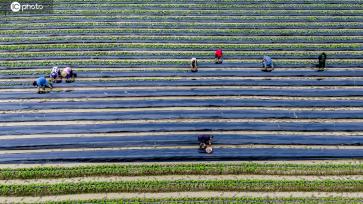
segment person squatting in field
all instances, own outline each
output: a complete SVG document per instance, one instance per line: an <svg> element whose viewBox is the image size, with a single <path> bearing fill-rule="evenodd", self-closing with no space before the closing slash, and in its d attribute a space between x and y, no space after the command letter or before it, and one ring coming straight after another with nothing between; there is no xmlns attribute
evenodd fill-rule
<svg viewBox="0 0 363 204"><path fill-rule="evenodd" d="M222 49L217 49L215 52L215 64L222 64L223 62L223 54Z"/></svg>
<svg viewBox="0 0 363 204"><path fill-rule="evenodd" d="M33 86L38 87L38 91L39 95L41 93L46 93L46 92L45 88L49 88L51 89L53 88L52 84L48 82L46 78L43 76L42 76L37 79L38 80L33 81Z"/></svg>
<svg viewBox="0 0 363 204"><path fill-rule="evenodd" d="M50 76L50 81L57 83L58 83L62 82L62 78L60 69L59 68L55 66L54 68L53 66Z"/></svg>
<svg viewBox="0 0 363 204"><path fill-rule="evenodd" d="M191 61L191 72L198 72L198 63L196 58L192 58Z"/></svg>
<svg viewBox="0 0 363 204"><path fill-rule="evenodd" d="M202 152L204 152L209 154L213 152L212 144L213 136L207 135L200 135L199 137L198 135L199 149Z"/></svg>
<svg viewBox="0 0 363 204"><path fill-rule="evenodd" d="M274 67L273 62L271 58L272 57L266 56L264 56L262 62L263 68L260 70L266 72L270 72L274 70Z"/></svg>
<svg viewBox="0 0 363 204"><path fill-rule="evenodd" d="M323 51L323 53L319 55L318 60L318 71L324 71L325 69L327 56Z"/></svg>
<svg viewBox="0 0 363 204"><path fill-rule="evenodd" d="M77 75L70 67L66 67L66 69L65 67L61 73L61 76L66 79L66 81L67 83L74 82L76 77L77 77Z"/></svg>

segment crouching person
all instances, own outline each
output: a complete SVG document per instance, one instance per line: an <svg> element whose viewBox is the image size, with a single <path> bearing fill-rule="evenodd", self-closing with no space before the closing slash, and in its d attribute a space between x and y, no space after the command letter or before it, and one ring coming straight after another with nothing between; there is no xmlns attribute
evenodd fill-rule
<svg viewBox="0 0 363 204"><path fill-rule="evenodd" d="M53 82L58 83L62 82L62 78L60 69L57 67L53 67L50 75L50 81Z"/></svg>
<svg viewBox="0 0 363 204"><path fill-rule="evenodd" d="M268 72L270 72L274 70L274 67L273 62L271 58L272 57L266 56L264 56L262 62L263 67L261 71Z"/></svg>
<svg viewBox="0 0 363 204"><path fill-rule="evenodd" d="M199 149L201 151L209 154L213 152L212 143L213 136L207 135L200 135L199 137L198 135Z"/></svg>
<svg viewBox="0 0 363 204"><path fill-rule="evenodd" d="M66 82L69 83L74 82L76 77L77 77L77 74L69 67L65 67L67 68L64 68L61 74L64 79L65 77Z"/></svg>
<svg viewBox="0 0 363 204"><path fill-rule="evenodd" d="M48 82L46 78L43 76L42 76L37 79L37 80L33 82L33 86L38 87L38 92L39 94L43 93L47 93L46 88L50 88L50 91L53 87L52 84Z"/></svg>
<svg viewBox="0 0 363 204"><path fill-rule="evenodd" d="M215 64L222 64L223 62L223 54L222 49L219 49L215 51Z"/></svg>
<svg viewBox="0 0 363 204"><path fill-rule="evenodd" d="M326 62L327 56L325 53L323 53L319 55L318 60L318 71L324 71L326 66Z"/></svg>
<svg viewBox="0 0 363 204"><path fill-rule="evenodd" d="M198 72L198 63L196 58L192 58L191 61L191 72Z"/></svg>

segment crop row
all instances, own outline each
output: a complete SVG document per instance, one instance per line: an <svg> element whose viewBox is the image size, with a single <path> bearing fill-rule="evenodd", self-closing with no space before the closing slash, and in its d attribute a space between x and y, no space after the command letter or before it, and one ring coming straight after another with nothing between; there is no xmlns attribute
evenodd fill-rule
<svg viewBox="0 0 363 204"><path fill-rule="evenodd" d="M0 169L0 180L23 179L57 178L67 178L87 176L136 176L179 175L219 175L242 174L273 175L357 175L361 175L363 172L363 164L288 164L284 163L278 164L268 164L248 162L233 164L214 163L210 164L197 163L193 164L153 164L131 165L103 165L89 166L67 167L46 167L24 168L15 169L7 168Z"/></svg>
<svg viewBox="0 0 363 204"><path fill-rule="evenodd" d="M190 62L189 63L189 59L168 59L164 60L160 59L153 60L145 59L127 59L123 60L117 59L108 60L102 59L98 60L90 59L85 59L81 60L75 59L70 60L41 60L33 61L35 60L27 61L0 61L0 66L5 67L11 68L43 66L59 66L63 65L76 66L86 66L109 65L179 65L188 66ZM273 62L278 66L285 65L285 66L289 65L310 66L318 62L315 60L304 60L296 59L290 60L278 59ZM357 59L341 59L335 60L329 60L330 65L331 64L343 66L344 65L352 65L357 66L362 64L363 60ZM242 64L260 64L262 60L258 59L242 59L240 60L229 60L228 63L233 64L233 63ZM199 60L200 63L211 63L215 62L211 59L209 60Z"/></svg>
<svg viewBox="0 0 363 204"><path fill-rule="evenodd" d="M59 51L55 52L16 52L0 53L0 59L38 58L56 58L60 57L64 58L71 57L109 57L116 58L139 57L144 58L149 57L172 58L188 58L192 56L200 58L214 58L213 51L145 51L86 51L82 52L66 51ZM225 51L224 55L229 58L237 58L241 57L260 58L264 55L268 55L272 57L285 58L317 58L317 56L321 54L321 51L293 51L295 52L287 51ZM361 58L363 55L363 51L324 51L329 57L337 59L350 57L351 58Z"/></svg>
<svg viewBox="0 0 363 204"><path fill-rule="evenodd" d="M323 23L319 22L283 22L255 23L212 23L202 22L204 23L196 22L178 22L177 24L174 22L53 22L50 23L38 23L14 24L10 25L6 24L0 24L0 29L22 29L26 28L30 29L51 28L91 28L103 27L130 28L137 28L135 27L144 28L199 28L203 29L212 28L235 29L239 28L241 29L274 28L272 29L279 28L363 28L363 23L359 22L327 22Z"/></svg>
<svg viewBox="0 0 363 204"><path fill-rule="evenodd" d="M307 42L311 43L328 42L343 42L348 43L352 41L354 42L361 41L363 42L363 36L176 36L178 35L170 36L157 36L139 35L135 35L119 36L114 35L110 36L63 36L41 37L0 37L0 42L27 43L25 44L37 43L52 42L50 43L63 42L70 43L74 41L89 42L94 42L101 43L106 41L109 42L117 42L122 41L126 42L141 41L153 41L158 42L162 41L191 42L213 42L215 43L220 41L229 42L252 42L256 43L271 42L277 43L292 42Z"/></svg>
<svg viewBox="0 0 363 204"><path fill-rule="evenodd" d="M12 185L0 185L0 196L34 196L57 195L67 194L88 193L92 193L131 192L170 192L193 191L230 191L271 192L281 191L282 192L300 191L311 192L315 191L324 192L361 192L363 189L363 181L359 180L320 180L316 181L298 180L222 180L214 181L210 180L202 181L185 180L171 181L162 181L158 180L154 181L131 181L109 182L91 182L73 183L49 184Z"/></svg>
<svg viewBox="0 0 363 204"><path fill-rule="evenodd" d="M336 197L308 198L310 197L302 198L286 198L277 196L277 197L256 198L250 197L236 197L232 198L218 197L208 197L192 198L188 197L182 198L144 198L122 199L112 199L104 200L106 199L98 200L89 200L83 201L79 200L75 201L49 202L46 204L76 204L83 203L108 204L123 203L134 204L155 203L182 204L203 203L207 204L224 203L236 204L240 203L249 204L263 204L270 203L289 204L293 203L296 204L300 203L319 204L326 204L330 203L339 204L347 204L345 203L354 204L361 204L363 199L356 198L340 197Z"/></svg>
<svg viewBox="0 0 363 204"><path fill-rule="evenodd" d="M213 50L217 48L222 48L226 50L271 50L291 49L298 50L303 50L316 49L323 50L338 49L359 50L363 50L363 45L360 43L328 43L330 44L323 43L319 44L299 43L273 44L219 44L215 43L211 44L202 44L194 43L196 44L182 43L73 43L71 44L34 44L26 45L28 44L14 45L0 45L0 50L7 51L27 51L35 49L48 50L75 50L80 49L84 50L97 49L136 49L134 48L143 49L153 49L188 50L201 50L205 49L209 50Z"/></svg>
<svg viewBox="0 0 363 204"><path fill-rule="evenodd" d="M118 3L111 4L105 3L101 2L103 3L93 4L57 4L53 7L56 9L78 8L82 10L87 8L94 9L119 9L140 9L149 8L170 9L168 8L177 9L255 9L253 10L260 9L328 9L363 9L363 4L346 4L348 3L330 4L321 3L305 4L288 3L280 4L224 4L220 3L210 4L205 3L205 4L188 3L180 4L166 3L160 2L159 4L139 3L138 4L122 3L116 4Z"/></svg>
<svg viewBox="0 0 363 204"><path fill-rule="evenodd" d="M133 14L144 15L159 15L163 16L186 15L229 15L290 15L322 15L344 15L348 16L357 15L363 15L363 10L252 10L248 9L244 10L198 10L172 10L148 9L130 10L124 9L126 10L81 10L71 9L69 10L54 10L54 15L71 15L69 14L78 15L129 15Z"/></svg>
<svg viewBox="0 0 363 204"><path fill-rule="evenodd" d="M41 16L33 15L28 17L16 16L8 16L1 18L5 21L24 21L29 22L44 21L48 22L57 21L65 22L66 21L88 21L92 22L97 21L103 21L103 22L120 20L125 21L137 20L140 21L159 21L163 22L174 21L202 21L223 22L234 21L243 22L260 21L264 22L269 21L274 21L287 22L291 21L312 22L326 21L333 22L341 21L346 22L361 22L363 18L362 16L219 16L216 20L216 16L133 16L128 15L122 16L123 15L111 16Z"/></svg>
<svg viewBox="0 0 363 204"><path fill-rule="evenodd" d="M194 3L196 2L206 4L215 3L215 0L169 0L165 1L165 0L160 1L156 0L104 0L103 3L105 2L110 3L122 3L120 2L127 3L155 3L157 4L161 2L176 3L188 3L192 2ZM223 3L239 3L237 4L246 3L258 3L258 4L262 2L275 3L292 3L296 4L301 3L307 4L316 3L316 0L218 0L218 2ZM99 3L99 1L97 0L54 0L54 2L58 4L67 3ZM363 3L363 1L361 0L319 0L320 3L349 3L353 2L358 3Z"/></svg>
<svg viewBox="0 0 363 204"><path fill-rule="evenodd" d="M309 36L314 35L320 36L325 35L331 35L335 36L340 35L347 36L354 35L361 36L363 32L363 29L147 29L141 28L137 29L123 28L97 28L95 29L51 29L29 30L0 30L0 35L15 35L15 37L19 37L21 35L39 35L50 34L54 35L81 34L94 34L92 35L101 34L118 34L118 35L127 33L130 34L163 34L196 35L211 35L211 34L220 36L223 35L264 35L274 35L281 36L298 35L296 36L305 35Z"/></svg>

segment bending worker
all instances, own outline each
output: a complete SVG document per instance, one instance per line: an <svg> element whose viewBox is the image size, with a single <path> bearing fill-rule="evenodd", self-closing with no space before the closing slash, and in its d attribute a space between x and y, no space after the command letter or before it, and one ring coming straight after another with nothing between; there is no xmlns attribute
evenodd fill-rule
<svg viewBox="0 0 363 204"><path fill-rule="evenodd" d="M191 72L198 72L198 63L196 58L192 58L191 61Z"/></svg>
<svg viewBox="0 0 363 204"><path fill-rule="evenodd" d="M323 51L323 53L319 55L318 60L319 62L318 67L318 71L324 71L325 69L327 56Z"/></svg>
<svg viewBox="0 0 363 204"><path fill-rule="evenodd" d="M51 72L50 77L51 81L58 83L62 82L61 73L60 69L57 67L53 67Z"/></svg>
<svg viewBox="0 0 363 204"><path fill-rule="evenodd" d="M74 82L76 77L77 77L77 74L69 67L67 67L63 69L62 74L61 72L62 77L66 79L66 82L71 83L69 82Z"/></svg>
<svg viewBox="0 0 363 204"><path fill-rule="evenodd" d="M215 51L215 64L222 64L223 60L223 54L222 49L219 49Z"/></svg>
<svg viewBox="0 0 363 204"><path fill-rule="evenodd" d="M34 86L38 87L38 91L39 95L41 93L46 93L46 92L45 88L49 88L51 89L53 88L52 84L50 84L44 76L39 77L36 81L33 81L33 86Z"/></svg>
<svg viewBox="0 0 363 204"><path fill-rule="evenodd" d="M274 68L273 62L271 58L272 57L266 56L264 56L262 62L263 67L261 71L268 72L270 72L275 69Z"/></svg>

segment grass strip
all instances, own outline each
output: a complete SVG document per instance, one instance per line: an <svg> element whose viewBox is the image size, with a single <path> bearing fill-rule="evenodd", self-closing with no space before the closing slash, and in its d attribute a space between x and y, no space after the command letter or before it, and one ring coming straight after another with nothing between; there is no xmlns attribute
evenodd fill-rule
<svg viewBox="0 0 363 204"><path fill-rule="evenodd" d="M149 165L145 164L141 165L108 165L90 166L68 167L43 167L16 169L0 169L0 179L26 179L49 178L67 178L87 176L142 176L151 175L155 176L160 175L220 175L235 174L280 175L363 175L363 164L280 164L243 163L242 163L238 164L187 164Z"/></svg>
<svg viewBox="0 0 363 204"><path fill-rule="evenodd" d="M129 9L99 10L81 10L69 8L69 10L54 10L54 14L59 15L71 15L69 14L78 15L158 15L162 16L187 15L241 15L268 15L266 16L275 15L310 15L332 15L330 16L339 15L341 16L344 15L350 16L355 15L363 15L363 10L308 10L293 10L295 9L287 10L273 10L263 9L259 10L247 9L238 9L234 10L230 9L217 10L195 10L187 9L183 10L171 9L133 9L127 10Z"/></svg>
<svg viewBox="0 0 363 204"><path fill-rule="evenodd" d="M0 24L0 29L22 29L26 28L30 29L53 28L85 28L89 27L93 28L102 27L126 27L133 28L137 27L142 28L201 28L214 28L235 29L242 28L240 29L273 28L363 28L363 23L359 22L327 22L323 23L319 22L281 22L255 23L223 23L189 22L178 22L177 24L174 22L51 22L49 23L30 23L25 24L21 23L9 25L7 24Z"/></svg>
<svg viewBox="0 0 363 204"><path fill-rule="evenodd" d="M147 59L147 60L138 59L132 60L122 60L117 59L107 60L103 59L97 60L88 59L82 60L75 59L73 60L48 60L26 61L0 61L1 66L9 68L17 68L43 66L81 66L110 65L126 65L124 66L133 65L148 65L152 66L163 65L172 65L189 66L190 64L189 59L171 59L161 60L163 59L151 60ZM299 66L311 66L317 63L317 60L313 60L295 59L289 60L279 59L273 61L276 66L286 65L284 66L290 66L294 65ZM343 66L346 65L353 65L358 66L363 63L363 59L339 59L337 60L329 60L328 62L331 66L331 64ZM241 60L229 60L228 63L231 64L260 64L262 60L258 59L243 59ZM199 63L213 63L213 60L198 60Z"/></svg>
<svg viewBox="0 0 363 204"><path fill-rule="evenodd" d="M312 43L327 42L336 43L336 41L342 41L348 43L351 41L363 41L363 36L242 36L176 36L165 36L129 35L127 36L64 36L42 37L0 37L0 42L21 42L29 44L30 43L38 43L49 42L53 43L60 42L65 42L69 43L73 41L92 42L99 41L97 42L108 41L112 42L123 41L131 42L134 41L174 41L201 42L205 43L206 41L215 42L221 41L228 42L234 42L238 41L245 42L269 42L280 43L294 41L292 42L301 41Z"/></svg>
<svg viewBox="0 0 363 204"><path fill-rule="evenodd" d="M0 185L0 196L35 196L58 195L88 193L93 193L132 192L182 192L187 191L191 192L196 191L227 191L274 192L292 192L290 191L311 192L317 191L320 192L361 192L363 189L363 180L321 180L317 181L295 180L260 180L251 179L247 180L227 180L209 181L211 180L201 181L186 180L168 181L157 180L151 181L130 181L108 182L93 182L71 183L49 184L10 185Z"/></svg>
<svg viewBox="0 0 363 204"><path fill-rule="evenodd" d="M129 20L152 21L159 21L163 22L172 21L202 21L204 20L216 22L240 21L244 21L248 22L253 21L290 21L295 21L304 22L308 21L313 22L322 21L337 22L335 21L353 22L361 22L363 18L362 16L219 16L217 20L214 16L134 16L136 15L129 16L119 16L121 15L113 16L49 16L38 16L35 15L31 16L24 17L18 16L15 17L11 16L6 16L1 19L8 21L25 21L29 22L44 21L48 22L55 21L110 21L121 20L125 21Z"/></svg>
<svg viewBox="0 0 363 204"><path fill-rule="evenodd" d="M326 50L333 49L363 49L362 43L332 43L328 44L324 43L318 43L314 44L308 43L297 43L267 44L234 44L212 43L207 44L197 43L192 44L188 43L77 43L65 44L59 43L61 44L37 44L7 45L0 45L0 50L7 51L28 51L33 49L50 50L55 50L57 49L62 50L82 49L86 50L93 49L138 49L190 49L207 49L212 51L216 48L221 47L227 50L229 49L234 50L238 49L243 50L247 50L266 49L271 50L278 49L276 50L287 49L322 49Z"/></svg>
<svg viewBox="0 0 363 204"><path fill-rule="evenodd" d="M65 51L54 51L52 52L14 52L0 53L0 58L12 59L27 58L37 58L41 59L44 57L54 58L55 57L65 57L63 58L72 57L120 57L118 58L127 57L142 57L146 58L151 57L160 57L164 58L177 57L182 57L189 58L190 56L194 56L198 58L214 58L213 51L87 51L83 52ZM225 51L224 55L230 58L249 57L254 57L260 58L265 55L269 55L273 58L284 58L282 57L295 58L297 57L302 58L317 58L317 56L321 54L321 51L297 51L293 52L289 51ZM331 58L339 58L348 56L351 58L359 58L363 55L363 51L324 51Z"/></svg>
<svg viewBox="0 0 363 204"><path fill-rule="evenodd" d="M125 8L132 9L149 8L168 9L172 8L173 9L262 9L260 8L269 9L363 9L363 4L346 4L348 3L330 4L319 3L309 4L296 4L292 3L278 4L238 4L214 3L215 4L207 3L201 4L188 2L183 4L179 3L165 3L161 2L158 4L152 4L144 2L137 4L121 3L117 3L110 5L109 3L89 4L84 3L82 4L56 4L54 8L73 8L75 7L84 9L85 8L97 8L101 9L114 8Z"/></svg>
<svg viewBox="0 0 363 204"><path fill-rule="evenodd" d="M208 198L209 197L191 198L185 197L187 198L164 198L160 199L154 198L144 198L122 199L109 199L81 201L73 201L51 202L46 202L49 204L65 204L84 203L107 204L126 203L131 204L152 203L157 204L155 203L161 204L165 203L172 204L180 204L203 203L207 203L211 204L220 203L228 203L235 204L239 203L254 204L278 203L281 204L301 203L320 204L344 204L348 203L353 204L361 204L363 201L363 199L357 198L336 197L318 198L286 198L280 197L268 198L260 197L262 198L246 197L237 197L233 198L217 197L219 198L214 197Z"/></svg>
<svg viewBox="0 0 363 204"><path fill-rule="evenodd" d="M334 35L332 36L343 35L345 36L350 35L361 36L363 29L317 29L319 28L311 29L201 29L156 29L134 28L94 28L92 29L50 29L28 30L27 29L21 30L0 30L0 35L16 35L13 37L19 37L19 35L43 35L47 34L51 35L84 34L82 35L90 34L94 35L99 34L143 34L152 34L157 35L164 34L195 35L240 35L244 36L249 35L260 35L267 36L265 35L284 36L291 36L298 35L296 36L306 35L311 36Z"/></svg>
<svg viewBox="0 0 363 204"><path fill-rule="evenodd" d="M162 0L163 1L157 0L104 0L101 2L118 3L122 2L125 3L158 3L162 2L175 3L187 3L192 2L211 3L215 3L215 0L192 0L194 1L188 0L166 0L168 1ZM262 2L277 3L302 3L300 2L307 3L316 3L316 0L263 0L259 0L258 3ZM57 4L73 2L71 3L99 3L99 1L97 0L54 0ZM320 3L330 3L334 2L339 3L343 2L346 3L354 2L358 3L363 2L362 0L319 0ZM251 3L256 3L256 0L220 0L217 2L226 3L244 3L242 2Z"/></svg>

